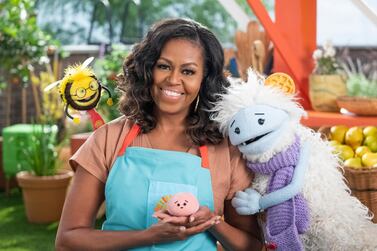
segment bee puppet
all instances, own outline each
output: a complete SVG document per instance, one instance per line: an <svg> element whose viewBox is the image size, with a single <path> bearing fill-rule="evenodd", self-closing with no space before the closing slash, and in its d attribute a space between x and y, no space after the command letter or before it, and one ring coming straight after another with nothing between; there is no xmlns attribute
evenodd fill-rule
<svg viewBox="0 0 377 251"><path fill-rule="evenodd" d="M110 107L113 103L110 91L106 86L102 85L95 75L92 69L88 66L94 59L92 56L84 61L84 63L79 65L69 66L65 70L64 78L47 86L43 91L48 91L57 86L62 100L65 105L65 112L68 117L73 120L74 123L80 123L80 117L73 117L69 112L70 109L81 111L87 111L90 116L94 130L104 124L104 121L95 109L100 99L102 88L108 93L109 97L107 103Z"/></svg>

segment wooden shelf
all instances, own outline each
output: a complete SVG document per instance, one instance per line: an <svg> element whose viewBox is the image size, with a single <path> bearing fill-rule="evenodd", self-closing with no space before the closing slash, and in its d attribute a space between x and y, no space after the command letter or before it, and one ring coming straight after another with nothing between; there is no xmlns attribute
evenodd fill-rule
<svg viewBox="0 0 377 251"><path fill-rule="evenodd" d="M302 124L309 127L314 128L318 128L322 126L344 125L349 126L367 126L372 125L377 126L377 116L363 116L347 115L339 113L320 112L314 111L307 111L308 117L301 120Z"/></svg>

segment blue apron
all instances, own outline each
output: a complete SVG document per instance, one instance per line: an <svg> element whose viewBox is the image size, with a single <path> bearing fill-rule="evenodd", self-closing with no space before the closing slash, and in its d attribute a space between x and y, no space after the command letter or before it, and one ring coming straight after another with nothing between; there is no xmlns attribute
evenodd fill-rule
<svg viewBox="0 0 377 251"><path fill-rule="evenodd" d="M102 227L103 230L116 230L120 231L129 230L143 230L157 223L157 219L153 217L154 209L162 197L168 195L173 195L179 192L190 192L198 198L200 205L209 207L212 212L214 209L213 197L210 172L208 168L207 147L203 145L199 148L202 158L188 153L179 152L138 147L128 147L138 134L140 130L139 126L135 124L131 129L125 139L121 150L109 174L105 187L106 209L106 219ZM191 236L184 240L177 241L136 248L130 250L146 251L147 250L216 250L216 239L207 231Z"/></svg>

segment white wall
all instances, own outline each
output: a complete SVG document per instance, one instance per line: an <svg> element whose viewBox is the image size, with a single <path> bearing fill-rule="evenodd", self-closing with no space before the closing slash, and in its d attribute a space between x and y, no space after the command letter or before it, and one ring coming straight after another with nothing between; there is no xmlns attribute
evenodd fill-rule
<svg viewBox="0 0 377 251"><path fill-rule="evenodd" d="M351 0L317 0L317 44L322 45L325 41L330 40L337 46L370 46L377 47L377 26L369 19L353 4ZM377 14L377 0L364 0L372 10Z"/></svg>

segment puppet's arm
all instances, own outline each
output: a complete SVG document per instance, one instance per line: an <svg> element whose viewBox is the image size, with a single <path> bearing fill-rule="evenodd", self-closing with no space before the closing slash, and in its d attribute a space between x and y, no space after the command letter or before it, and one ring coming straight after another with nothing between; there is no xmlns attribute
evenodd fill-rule
<svg viewBox="0 0 377 251"><path fill-rule="evenodd" d="M107 101L107 105L112 106L113 104L112 96L110 91L109 88L105 87L107 86L102 85L102 88L108 93L109 97Z"/></svg>
<svg viewBox="0 0 377 251"><path fill-rule="evenodd" d="M80 122L80 118L71 116L69 112L69 106L67 103L65 106L65 112L66 116L67 116L71 119L72 119L74 123L79 124Z"/></svg>
<svg viewBox="0 0 377 251"><path fill-rule="evenodd" d="M248 215L257 213L265 209L270 207L281 203L292 198L300 192L303 186L304 175L307 169L310 150L310 146L309 142L304 142L303 146L300 151L300 155L298 163L296 167L290 184L280 189L270 193L263 196L258 192L251 188L246 189L244 192L242 191L237 192L235 197L232 200L232 204L235 208L238 213L242 215Z"/></svg>
<svg viewBox="0 0 377 251"><path fill-rule="evenodd" d="M309 142L304 142L303 147L301 148L299 160L294 172L291 182L286 186L280 189L270 193L266 194L259 199L260 211L270 207L281 203L292 198L299 193L302 189L304 181L304 176L308 166L309 155L310 151L310 146Z"/></svg>

